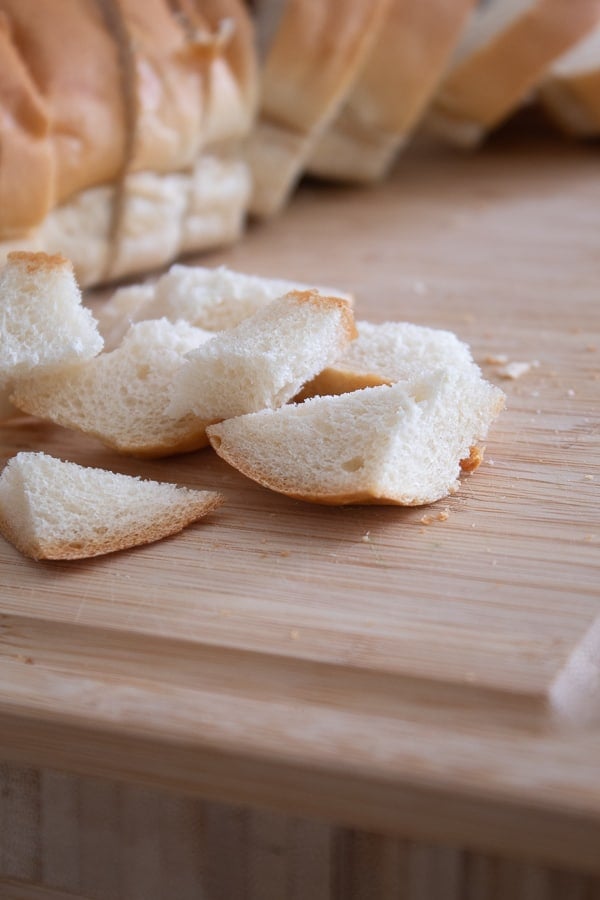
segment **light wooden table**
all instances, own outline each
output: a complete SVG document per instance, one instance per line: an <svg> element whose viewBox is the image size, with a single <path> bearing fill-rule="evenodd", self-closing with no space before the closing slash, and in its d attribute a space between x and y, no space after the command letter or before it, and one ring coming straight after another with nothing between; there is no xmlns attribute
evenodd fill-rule
<svg viewBox="0 0 600 900"><path fill-rule="evenodd" d="M340 286L356 293L358 318L401 319L453 330L470 343L487 376L503 385L509 405L489 438L485 463L454 498L424 509L313 507L272 494L243 479L208 451L170 460L139 464L53 426L24 421L0 434L2 455L37 447L77 461L223 491L228 502L213 518L163 543L80 563L37 564L0 544L0 884L0 898L279 900L590 899L600 897L600 630L592 625L600 613L598 398L600 389L600 183L597 147L502 136L476 157L426 151L405 158L391 181L372 191L306 187L280 221L252 230L238 247L205 260L244 270ZM512 361L536 363L516 381L500 381L494 358L504 353Z"/></svg>

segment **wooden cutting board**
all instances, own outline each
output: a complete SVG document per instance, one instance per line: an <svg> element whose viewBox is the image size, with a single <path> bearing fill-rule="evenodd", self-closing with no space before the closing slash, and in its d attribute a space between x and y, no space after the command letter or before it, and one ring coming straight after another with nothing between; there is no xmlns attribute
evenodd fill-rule
<svg viewBox="0 0 600 900"><path fill-rule="evenodd" d="M452 330L469 343L486 376L506 389L507 409L489 436L485 462L455 496L426 509L317 507L290 500L252 484L207 451L148 464L119 457L90 440L26 419L0 432L2 457L23 449L41 449L78 462L224 492L227 504L208 520L158 544L83 562L34 563L0 541L0 757L72 771L162 785L222 800L277 807L361 827L600 871L600 700L578 683L568 668L578 653L600 653L592 622L600 615L598 398L600 386L600 183L597 148L509 135L475 156L423 150L404 159L392 181L372 190L305 187L281 220L251 230L240 246L202 261L258 273L338 286L355 293L357 317L378 321L395 318ZM557 678L570 694L574 718L558 716L548 702ZM502 380L497 358L532 364L517 380Z"/></svg>

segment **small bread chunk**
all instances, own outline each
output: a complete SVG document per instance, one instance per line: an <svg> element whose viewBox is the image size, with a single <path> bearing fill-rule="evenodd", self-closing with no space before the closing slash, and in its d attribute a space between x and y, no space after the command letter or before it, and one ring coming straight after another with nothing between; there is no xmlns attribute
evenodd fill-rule
<svg viewBox="0 0 600 900"><path fill-rule="evenodd" d="M72 362L96 356L102 350L103 342L92 314L81 303L81 296L69 260L59 255L52 256L42 253L14 252L9 255L7 264L0 273L0 319L2 323L0 334L0 383L21 377L35 369L48 371Z"/></svg>
<svg viewBox="0 0 600 900"><path fill-rule="evenodd" d="M342 354L356 334L352 312L346 301L333 297L325 297L313 291L299 292L293 291L241 323L235 328L217 335L197 349L187 354L187 362L175 375L169 412L176 416L191 412L208 423L266 408L271 409L283 405L297 393L304 383Z"/></svg>
<svg viewBox="0 0 600 900"><path fill-rule="evenodd" d="M160 483L66 462L40 452L20 452L8 462L0 477L0 533L23 553L35 559L78 559L95 556L155 541L181 531L184 527L208 514L222 503L219 493L193 490L166 483Z"/></svg>
<svg viewBox="0 0 600 900"><path fill-rule="evenodd" d="M89 361L62 370L50 376L36 375L18 382L12 398L15 405L26 412L93 436L122 453L142 458L151 458L197 449L206 445L205 424L192 414L174 416L167 412L173 378L185 361L185 353L213 336L182 321L175 324L163 319L133 325L118 349Z"/></svg>
<svg viewBox="0 0 600 900"><path fill-rule="evenodd" d="M477 366L467 370L445 369L422 378L331 397L317 397L301 403L231 419L206 429L212 445L219 455L244 474L264 486L298 499L327 504L385 504L418 505L430 503L458 490L461 460L469 456L470 448L485 437L489 426L503 407L504 394L481 378Z"/></svg>
<svg viewBox="0 0 600 900"><path fill-rule="evenodd" d="M349 346L341 358L320 373L304 387L300 395L302 399L317 395L341 394L365 388L409 379L425 372L447 367L469 368L474 364L469 348L452 333L448 331L420 326L405 322L389 322L377 324L359 320L356 324L358 336Z"/></svg>
<svg viewBox="0 0 600 900"><path fill-rule="evenodd" d="M241 273L222 266L215 268L175 265L155 282L120 287L109 300L103 304L99 312L100 327L109 350L117 347L131 323L151 319L166 318L173 322L183 320L202 329L215 332L232 328L270 303L293 290L310 290L308 285L290 281ZM352 305L354 299L349 293L316 285L314 289L327 296L340 297Z"/></svg>
<svg viewBox="0 0 600 900"><path fill-rule="evenodd" d="M237 272L224 267L210 268L175 265L157 281L152 298L140 305L134 313L135 320L165 317L173 321L183 319L191 324L209 331L220 331L234 327L273 301L294 290L305 291L311 289L306 285L280 279L268 278ZM340 297L351 304L351 299L349 295L330 288L312 286L324 295Z"/></svg>

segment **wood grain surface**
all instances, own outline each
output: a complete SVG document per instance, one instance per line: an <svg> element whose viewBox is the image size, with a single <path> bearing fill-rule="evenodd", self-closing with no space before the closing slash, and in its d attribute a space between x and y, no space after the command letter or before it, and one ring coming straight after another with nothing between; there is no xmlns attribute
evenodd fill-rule
<svg viewBox="0 0 600 900"><path fill-rule="evenodd" d="M3 542L0 546L0 756L9 760L185 790L215 800L261 805L415 839L446 842L600 872L600 701L593 624L600 612L598 399L600 383L600 188L597 148L555 143L545 137L505 135L474 157L423 149L404 159L392 181L370 191L306 186L280 221L252 229L240 246L202 262L337 286L355 292L357 317L378 321L395 318L452 330L469 342L486 375L506 389L507 408L488 439L485 462L455 496L426 509L313 507L261 490L208 451L146 464L116 456L94 441L26 418L0 432L3 459L22 449L42 449L73 461L224 492L224 508L177 537L144 548L79 563L34 563ZM549 698L556 680L566 678L573 698L587 692L583 717L553 710ZM517 381L501 380L496 357L533 364ZM579 686L580 667L568 663L585 655L589 676Z"/></svg>

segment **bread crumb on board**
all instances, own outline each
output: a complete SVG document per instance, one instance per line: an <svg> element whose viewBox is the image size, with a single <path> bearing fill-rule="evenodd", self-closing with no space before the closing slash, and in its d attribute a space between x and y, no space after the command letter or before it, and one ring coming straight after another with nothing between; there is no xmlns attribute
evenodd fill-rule
<svg viewBox="0 0 600 900"><path fill-rule="evenodd" d="M529 362L516 362L518 361L509 362L497 368L496 373L502 378L510 380L515 380L528 373L531 369L539 366L539 362L536 360Z"/></svg>
<svg viewBox="0 0 600 900"><path fill-rule="evenodd" d="M435 514L426 514L422 516L419 520L420 524L425 525L430 525L437 521L441 522L446 521L450 516L449 509L450 508L446 507L441 510Z"/></svg>

